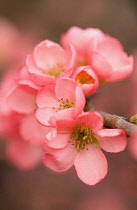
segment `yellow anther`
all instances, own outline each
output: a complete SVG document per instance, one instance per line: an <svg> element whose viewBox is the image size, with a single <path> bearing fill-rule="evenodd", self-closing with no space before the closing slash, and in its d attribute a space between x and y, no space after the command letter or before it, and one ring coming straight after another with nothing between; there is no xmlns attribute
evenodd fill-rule
<svg viewBox="0 0 137 210"><path fill-rule="evenodd" d="M79 124L77 124L75 128L73 130L70 136L70 141L72 141L76 147L76 148L78 152L84 149L88 150L88 147L87 149L86 145L91 144L95 144L96 146L100 146L98 140L93 136L92 129L83 125Z"/></svg>

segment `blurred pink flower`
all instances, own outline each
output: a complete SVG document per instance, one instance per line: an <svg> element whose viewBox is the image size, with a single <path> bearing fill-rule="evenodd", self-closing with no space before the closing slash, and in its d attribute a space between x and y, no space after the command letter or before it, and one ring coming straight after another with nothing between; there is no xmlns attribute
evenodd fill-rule
<svg viewBox="0 0 137 210"><path fill-rule="evenodd" d="M13 23L6 19L2 18L0 18L0 68L4 69L6 68L17 67L23 63L26 56L31 51L33 46L34 46L34 37L29 38L31 37L26 36L26 34L20 31Z"/></svg>
<svg viewBox="0 0 137 210"><path fill-rule="evenodd" d="M125 132L119 129L106 129L102 130L103 124L103 119L98 113L94 112L87 112L79 115L76 119L70 120L65 119L57 120L57 128L47 135L46 139L47 139L43 149L46 153L44 157L44 164L51 169L58 172L65 171L74 165L78 176L83 182L89 185L94 185L100 181L104 178L107 172L107 161L104 155L100 149L101 148L108 152L119 152L124 150L126 146L127 142Z"/></svg>
<svg viewBox="0 0 137 210"><path fill-rule="evenodd" d="M43 154L40 146L35 145L24 141L20 136L14 136L12 140L11 138L7 145L6 150L6 155L9 162L10 162L18 168L24 170L30 169L34 167L41 162L42 158L42 154Z"/></svg>
<svg viewBox="0 0 137 210"><path fill-rule="evenodd" d="M17 76L15 72L8 72L3 81L1 86L0 99L0 135L2 138L6 138L7 142L6 151L6 155L9 161L19 168L24 169L28 169L33 167L40 162L42 156L42 152L41 145L43 145L45 138L49 131L49 129L39 124L35 117L35 112L36 107L35 103L36 93L37 86L30 81L26 86L25 80L20 80L17 84Z"/></svg>
<svg viewBox="0 0 137 210"><path fill-rule="evenodd" d="M121 80L129 76L132 71L133 67L133 58L132 56L128 57L126 53L123 50L123 48L120 42L116 39L104 33L98 29L89 28L84 30L77 27L72 27L61 38L62 45L66 48L71 43L74 47L77 53L77 59L76 66L90 65L92 68L96 73L101 81L103 81L112 82Z"/></svg>

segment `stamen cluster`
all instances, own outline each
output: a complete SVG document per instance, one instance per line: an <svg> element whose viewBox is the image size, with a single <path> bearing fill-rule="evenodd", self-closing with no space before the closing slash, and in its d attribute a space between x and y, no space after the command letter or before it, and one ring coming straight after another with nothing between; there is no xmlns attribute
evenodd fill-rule
<svg viewBox="0 0 137 210"><path fill-rule="evenodd" d="M61 103L60 104L59 107L55 107L57 108L53 107L54 110L59 111L61 110L70 108L75 106L74 102L70 101L72 100L66 99L66 100L62 98L57 100Z"/></svg>
<svg viewBox="0 0 137 210"><path fill-rule="evenodd" d="M92 134L92 129L82 125L78 124L77 124L75 129L72 132L70 136L70 140L73 142L72 145L75 145L78 152L81 150L85 149L85 148L88 150L88 147L86 148L86 144L87 145L91 143L92 143L93 133Z"/></svg>

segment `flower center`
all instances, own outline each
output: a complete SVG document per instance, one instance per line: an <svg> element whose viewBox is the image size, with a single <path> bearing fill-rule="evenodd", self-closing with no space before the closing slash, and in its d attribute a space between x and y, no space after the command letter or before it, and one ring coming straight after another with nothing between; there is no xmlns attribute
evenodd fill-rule
<svg viewBox="0 0 137 210"><path fill-rule="evenodd" d="M65 100L62 98L58 100L60 103L59 107L53 107L53 109L57 110L55 111L60 111L61 110L70 108L75 106L75 103L68 99Z"/></svg>
<svg viewBox="0 0 137 210"><path fill-rule="evenodd" d="M64 70L63 68L59 66L56 66L51 68L50 69L47 73L46 71L46 74L53 77L56 77L65 71Z"/></svg>
<svg viewBox="0 0 137 210"><path fill-rule="evenodd" d="M99 147L100 147L98 140L94 137L93 133L91 128L85 126L80 124L77 124L73 131L72 132L70 136L70 143L71 141L73 146L74 144L78 152L85 149L88 150L88 147L87 146L92 143L93 144Z"/></svg>
<svg viewBox="0 0 137 210"><path fill-rule="evenodd" d="M75 78L75 79L80 86L84 84L93 84L94 83L94 79L86 72L84 71L82 71L78 74L77 75Z"/></svg>

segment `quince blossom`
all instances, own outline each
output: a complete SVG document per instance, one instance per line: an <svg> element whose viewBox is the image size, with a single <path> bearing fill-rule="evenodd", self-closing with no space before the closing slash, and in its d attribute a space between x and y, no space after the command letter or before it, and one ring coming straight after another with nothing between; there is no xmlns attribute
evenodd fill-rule
<svg viewBox="0 0 137 210"><path fill-rule="evenodd" d="M81 88L82 87L79 87L75 81L69 78L66 78L62 77L64 78L59 78L56 83L56 85L48 85L40 89L37 95L36 101L37 103L38 108L36 112L36 117L39 122L43 125L48 126L56 126L56 120L59 119L70 118L74 118L80 113L83 111L85 104L85 97Z"/></svg>
<svg viewBox="0 0 137 210"><path fill-rule="evenodd" d="M61 41L62 45L66 48L69 44L73 45L77 53L77 61L74 66L81 66L90 65L91 67L96 73L101 81L111 82L118 81L124 79L129 76L132 71L133 67L133 57L129 56L125 53L121 44L118 40L108 35L97 29L89 28L84 30L77 27L72 27L61 38Z"/></svg>
<svg viewBox="0 0 137 210"><path fill-rule="evenodd" d="M104 178L107 172L107 161L104 155L100 149L103 149L108 152L119 152L124 150L126 146L127 142L125 133L123 130L117 129L110 130L110 129L102 129L103 125L103 120L101 116L96 112L87 112L81 114L74 119L67 119L57 120L57 125L56 129L51 131L46 137L47 140L43 149L46 153L44 157L44 164L51 169L58 172L65 171L74 165L78 176L83 182L89 185L94 185L100 181Z"/></svg>
<svg viewBox="0 0 137 210"><path fill-rule="evenodd" d="M58 44L48 40L45 40L38 44L35 48L33 53L27 57L26 62L26 67L30 75L32 80L37 84L41 86L49 84L55 84L55 80L59 78L60 77L70 77L71 73L72 73L75 60L75 52L72 46L69 46L66 51L59 45Z"/></svg>

